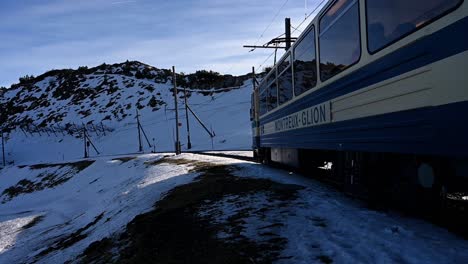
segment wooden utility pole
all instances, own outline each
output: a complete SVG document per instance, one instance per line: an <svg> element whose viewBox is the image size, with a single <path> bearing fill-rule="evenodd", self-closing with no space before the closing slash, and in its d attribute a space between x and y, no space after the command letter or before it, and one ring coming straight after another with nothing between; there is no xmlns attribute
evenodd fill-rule
<svg viewBox="0 0 468 264"><path fill-rule="evenodd" d="M182 154L181 153L181 148L179 136L179 124L178 107L177 88L176 77L175 66L172 67L173 72L173 76L174 92L175 107L176 131L176 136L175 149L176 155Z"/></svg>
<svg viewBox="0 0 468 264"><path fill-rule="evenodd" d="M86 129L83 125L83 132L84 148L84 158L88 158L89 157L88 150L87 138L86 133Z"/></svg>
<svg viewBox="0 0 468 264"><path fill-rule="evenodd" d="M185 105L186 123L187 129L187 136L188 138L187 149L189 149L189 151L192 147L190 136L190 130L189 119L188 110L187 95L187 91L186 87L184 87L184 91Z"/></svg>
<svg viewBox="0 0 468 264"><path fill-rule="evenodd" d="M139 113L137 109L137 113L138 129L139 138L140 150L141 148L140 152L143 151L142 146L141 132L144 136L147 142L149 147L151 148L152 146L144 130L139 118Z"/></svg>
<svg viewBox="0 0 468 264"><path fill-rule="evenodd" d="M83 123L83 130L84 142L85 154L85 158L89 158L89 146L91 145L97 154L98 155L100 155L100 153L97 149L96 147L92 142L88 135L87 130L85 125Z"/></svg>
<svg viewBox="0 0 468 264"><path fill-rule="evenodd" d="M2 143L2 154L3 166L6 167L6 160L5 153L5 149L4 144L5 146L4 134L3 129L1 133Z"/></svg>
<svg viewBox="0 0 468 264"><path fill-rule="evenodd" d="M142 152L143 151L142 142L141 135L140 126L139 113L137 109L136 111L137 124L138 134L139 148L139 152Z"/></svg>
<svg viewBox="0 0 468 264"><path fill-rule="evenodd" d="M191 107L187 105L188 109L196 119L209 135L212 138L216 137L215 136L215 134L211 128L211 132L207 127L202 121L195 113L191 108Z"/></svg>

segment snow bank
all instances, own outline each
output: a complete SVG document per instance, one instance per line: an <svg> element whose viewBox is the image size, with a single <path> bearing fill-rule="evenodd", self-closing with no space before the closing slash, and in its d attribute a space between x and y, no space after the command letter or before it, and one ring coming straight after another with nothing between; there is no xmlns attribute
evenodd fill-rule
<svg viewBox="0 0 468 264"><path fill-rule="evenodd" d="M119 232L136 216L150 210L154 204L163 194L176 186L192 181L196 175L188 173L190 168L186 166L175 166L162 163L156 166L150 164L160 159L163 155L142 155L137 157L111 159L107 158L98 159L91 165L85 169L76 173L68 181L54 187L28 193L22 193L15 197L0 204L0 263L23 263L35 260L39 263L62 263L79 255L91 243ZM10 187L22 180L36 182L46 174L57 172L57 167L40 168L28 167L10 167L0 171L0 194ZM67 169L65 165L60 170Z"/></svg>

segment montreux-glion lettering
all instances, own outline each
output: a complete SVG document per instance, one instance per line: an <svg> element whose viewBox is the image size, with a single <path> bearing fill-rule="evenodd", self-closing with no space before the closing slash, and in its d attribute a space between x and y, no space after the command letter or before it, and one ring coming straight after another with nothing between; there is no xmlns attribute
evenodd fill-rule
<svg viewBox="0 0 468 264"><path fill-rule="evenodd" d="M325 103L319 105L308 108L287 116L266 124L262 128L262 134L269 134L282 132L297 129L309 127L318 125L330 122L330 103Z"/></svg>

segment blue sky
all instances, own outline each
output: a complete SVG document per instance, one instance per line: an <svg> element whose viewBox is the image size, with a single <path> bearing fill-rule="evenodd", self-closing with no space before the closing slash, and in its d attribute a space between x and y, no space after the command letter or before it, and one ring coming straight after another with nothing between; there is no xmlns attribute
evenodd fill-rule
<svg viewBox="0 0 468 264"><path fill-rule="evenodd" d="M0 5L0 37L0 86L8 87L17 81L19 77L28 74L39 75L50 69L73 68L84 65L95 66L104 62L115 63L127 60L137 60L161 68L169 68L174 64L178 71L189 73L199 69L213 70L224 73L241 74L249 72L252 66L258 66L271 54L272 50L258 50L252 53L241 47L245 44L254 44L273 19L285 0L238 0L234 1L208 0L191 1L185 0L172 1L146 0L1 0ZM258 44L261 44L284 32L284 17L291 17L293 26L298 24L305 18L305 0L289 0ZM307 0L308 13L321 1L315 0ZM309 23L303 23L302 29Z"/></svg>

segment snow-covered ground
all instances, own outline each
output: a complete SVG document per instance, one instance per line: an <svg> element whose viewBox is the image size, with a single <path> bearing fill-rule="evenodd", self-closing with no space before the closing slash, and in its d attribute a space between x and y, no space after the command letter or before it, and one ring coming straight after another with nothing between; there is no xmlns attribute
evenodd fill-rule
<svg viewBox="0 0 468 264"><path fill-rule="evenodd" d="M157 166L147 164L156 161L162 157L161 155L143 155L130 160L124 158L120 160L108 158L97 159L91 166L73 175L71 179L55 187L29 193L23 193L9 200L6 195L1 195L0 212L0 263L22 263L36 260L40 263L62 263L81 253L92 242L101 239L121 230L130 221L137 215L150 209L163 193L181 184L189 182L197 175L187 174L188 168L184 166L175 166L161 164ZM29 167L10 167L0 171L0 193L13 186L22 180L37 182L56 172L57 167L37 168ZM68 247L63 245L81 236L85 236ZM44 254L46 250L54 247L58 249ZM37 223L33 224L35 218Z"/></svg>
<svg viewBox="0 0 468 264"><path fill-rule="evenodd" d="M285 207L276 205L284 201L265 196L265 193L253 193L243 196L228 196L201 210L201 215L216 211L216 222L223 224L229 216L246 207L257 209L269 208L263 218L254 213L248 214L243 218L244 228L243 235L254 241L263 239L259 232L270 232L287 239L280 263L312 263L332 261L336 263L466 263L468 259L468 242L440 228L421 220L403 217L396 213L387 213L368 210L361 202L353 200L340 193L313 180L257 164L231 159L188 154L183 154L179 158L237 167L232 172L236 177L262 179L268 179L279 183L303 186L296 198ZM10 200L1 197L4 203L0 204L0 263L18 263L36 261L40 263L58 263L74 259L92 242L123 231L125 226L133 217L149 210L168 191L179 185L191 182L198 175L189 172L191 165L181 165L157 163L162 155L141 155L133 159L98 158L93 164L81 171L73 170L64 165L59 168L39 166L27 167L9 167L0 171L0 193L24 179L35 182L59 170L68 171L71 179L54 187L14 197ZM229 232L218 233L218 238L229 239Z"/></svg>

